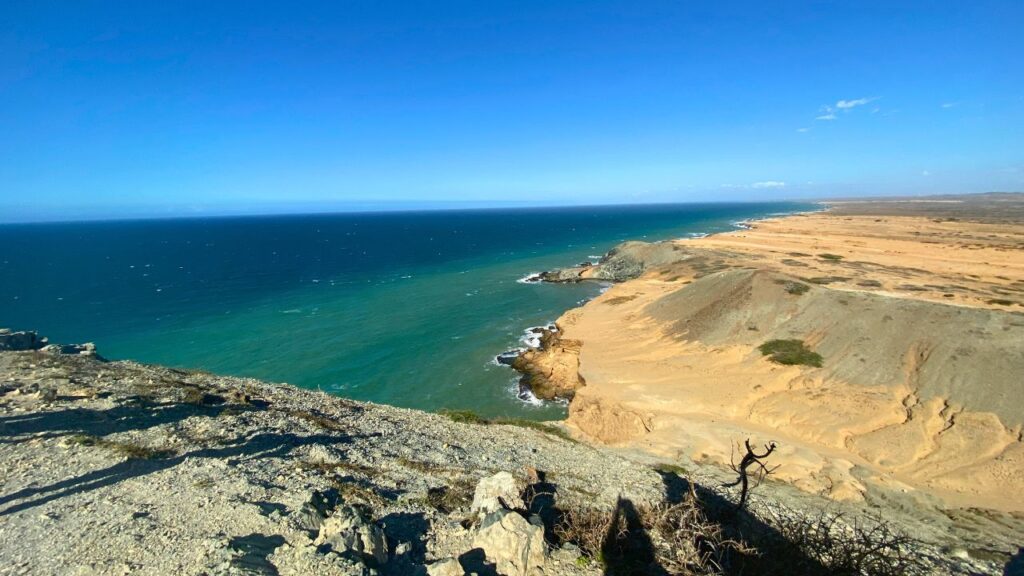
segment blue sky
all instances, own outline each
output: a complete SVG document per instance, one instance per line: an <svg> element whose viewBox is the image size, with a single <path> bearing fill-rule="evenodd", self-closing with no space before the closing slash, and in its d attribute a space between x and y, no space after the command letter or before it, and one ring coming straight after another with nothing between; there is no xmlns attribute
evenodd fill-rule
<svg viewBox="0 0 1024 576"><path fill-rule="evenodd" d="M367 2L85 1L7 0L0 5L0 220L308 210L411 205L475 205L502 202L573 204L822 197L830 196L1024 190L1024 2L553 2Z"/></svg>

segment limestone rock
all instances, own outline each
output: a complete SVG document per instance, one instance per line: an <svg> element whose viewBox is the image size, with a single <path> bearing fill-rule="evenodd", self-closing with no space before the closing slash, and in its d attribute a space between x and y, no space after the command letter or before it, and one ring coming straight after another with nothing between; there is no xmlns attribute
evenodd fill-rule
<svg viewBox="0 0 1024 576"><path fill-rule="evenodd" d="M543 527L529 522L518 513L506 510L500 510L486 516L473 540L473 547L483 549L488 561L495 563L498 573L510 576L535 576L543 573L545 558L545 548Z"/></svg>
<svg viewBox="0 0 1024 576"><path fill-rule="evenodd" d="M312 574L319 576L370 576L374 573L361 562L334 554L325 555L318 553L315 546L295 546L285 543L279 547L267 559L281 576L306 576Z"/></svg>
<svg viewBox="0 0 1024 576"><path fill-rule="evenodd" d="M438 561L432 564L427 567L427 574L430 576L464 576L465 572L456 558L447 558Z"/></svg>
<svg viewBox="0 0 1024 576"><path fill-rule="evenodd" d="M40 351L50 354L77 355L81 355L91 357L98 357L95 344L90 342L82 344L50 344L42 347Z"/></svg>
<svg viewBox="0 0 1024 576"><path fill-rule="evenodd" d="M380 527L370 521L367 514L358 507L345 505L339 508L321 524L319 534L314 542L315 546L327 546L331 552L343 555L354 556L373 561L377 564L384 564L388 560L386 539Z"/></svg>
<svg viewBox="0 0 1024 576"><path fill-rule="evenodd" d="M336 495L318 491L314 491L308 500L292 515L292 521L299 529L304 530L312 534L317 534L320 530L322 524L329 515L331 510L336 504Z"/></svg>
<svg viewBox="0 0 1024 576"><path fill-rule="evenodd" d="M47 338L40 338L35 331L22 331L14 332L8 329L0 329L0 351L18 351L37 350L47 345Z"/></svg>
<svg viewBox="0 0 1024 576"><path fill-rule="evenodd" d="M521 488L512 475L508 472L502 471L479 481L475 489L471 510L476 513L486 514L508 508L513 509L521 509L526 508L521 496Z"/></svg>

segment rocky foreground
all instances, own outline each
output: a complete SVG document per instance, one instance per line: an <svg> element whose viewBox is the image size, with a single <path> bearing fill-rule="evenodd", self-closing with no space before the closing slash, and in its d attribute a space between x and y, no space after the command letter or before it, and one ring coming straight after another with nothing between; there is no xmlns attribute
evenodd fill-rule
<svg viewBox="0 0 1024 576"><path fill-rule="evenodd" d="M785 486L761 485L747 511L735 509L735 494L717 489L721 479L575 442L556 426L533 423L489 423L465 414L438 415L350 401L293 387L127 362L104 362L91 347L50 347L8 332L0 336L0 574L540 574L837 573L1000 573L1011 559L1005 542L989 547L952 536L945 542L907 538L901 526L860 514L823 514L819 503L792 498ZM877 543L869 550L857 542Z"/></svg>

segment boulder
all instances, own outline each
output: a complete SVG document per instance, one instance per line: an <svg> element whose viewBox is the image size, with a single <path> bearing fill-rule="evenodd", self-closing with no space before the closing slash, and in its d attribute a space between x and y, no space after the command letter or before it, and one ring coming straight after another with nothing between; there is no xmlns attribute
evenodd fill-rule
<svg viewBox="0 0 1024 576"><path fill-rule="evenodd" d="M473 541L473 547L482 549L488 561L495 564L498 573L510 576L536 576L543 573L545 558L544 530L542 526L530 523L518 513L507 510L501 510L486 515Z"/></svg>
<svg viewBox="0 0 1024 576"><path fill-rule="evenodd" d="M336 492L332 491L325 492L314 491L309 498L292 516L292 521L296 527L311 534L318 534L323 523L337 503L338 498Z"/></svg>
<svg viewBox="0 0 1024 576"><path fill-rule="evenodd" d="M430 576L464 576L465 572L456 558L446 558L433 563L427 567L427 574Z"/></svg>
<svg viewBox="0 0 1024 576"><path fill-rule="evenodd" d="M362 559L380 565L387 562L388 556L386 540L382 529L371 521L364 509L354 506L346 505L340 507L321 523L319 534L312 544L322 547L327 547L329 552Z"/></svg>
<svg viewBox="0 0 1024 576"><path fill-rule="evenodd" d="M524 509L525 505L521 497L522 488L512 475L508 472L503 471L480 480L475 489L473 501L471 505L471 511L483 515L503 509Z"/></svg>

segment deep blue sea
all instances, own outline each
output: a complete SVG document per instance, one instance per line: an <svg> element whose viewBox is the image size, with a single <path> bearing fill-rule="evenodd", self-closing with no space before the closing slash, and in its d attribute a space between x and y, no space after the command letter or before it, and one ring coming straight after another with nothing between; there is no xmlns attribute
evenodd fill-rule
<svg viewBox="0 0 1024 576"><path fill-rule="evenodd" d="M412 212L0 225L0 327L36 330L58 343L95 341L102 355L252 377L320 389L348 397L422 409L472 409L485 415L548 418L562 417L565 407L555 404L534 405L517 399L514 372L493 363L495 354L517 347L525 329L546 323L600 292L598 284L554 285L517 283L526 274L595 258L626 238L652 240L731 230L735 221L784 212L813 209L808 204L775 203L767 204L701 204Z"/></svg>

